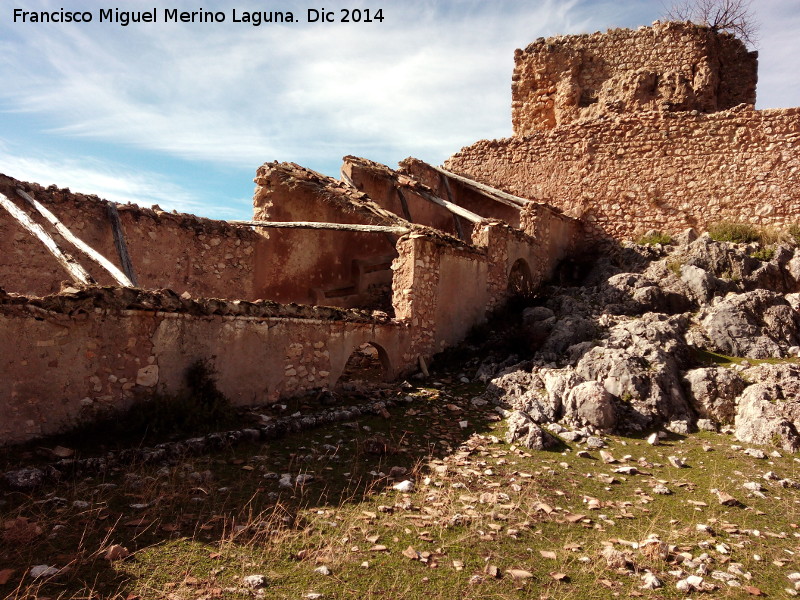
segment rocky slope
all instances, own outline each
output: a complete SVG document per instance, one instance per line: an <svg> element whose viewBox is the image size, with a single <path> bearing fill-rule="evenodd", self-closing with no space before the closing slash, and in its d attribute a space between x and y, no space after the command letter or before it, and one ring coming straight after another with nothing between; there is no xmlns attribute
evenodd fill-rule
<svg viewBox="0 0 800 600"><path fill-rule="evenodd" d="M551 438L539 426L571 439L602 431L626 433L661 428L684 435L697 428L730 430L743 443L772 444L791 451L800 449L800 361L800 248L786 244L773 247L718 242L689 230L668 246L627 244L598 259L578 286L549 287L541 291L537 305L524 310L522 330L533 359L520 362L512 358L499 363L495 357L483 361L475 377L489 383L485 398L508 410L510 441L518 439L532 447L547 445Z"/></svg>

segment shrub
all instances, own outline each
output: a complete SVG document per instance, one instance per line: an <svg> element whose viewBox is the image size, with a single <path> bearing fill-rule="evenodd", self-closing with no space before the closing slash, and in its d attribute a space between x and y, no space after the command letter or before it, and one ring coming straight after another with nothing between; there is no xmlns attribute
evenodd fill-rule
<svg viewBox="0 0 800 600"><path fill-rule="evenodd" d="M231 427L237 422L237 412L228 399L217 389L213 371L205 361L198 361L189 366L184 376L185 387L176 394L166 394L162 392L151 392L145 397L141 397L124 411L111 410L79 425L65 436L73 445L80 446L106 445L123 447L135 444L150 444L181 436L201 435Z"/></svg>
<svg viewBox="0 0 800 600"><path fill-rule="evenodd" d="M672 243L672 239L670 235L657 231L646 235L641 237L637 242L637 244L642 245L655 245L657 244L668 245Z"/></svg>
<svg viewBox="0 0 800 600"><path fill-rule="evenodd" d="M770 247L765 247L757 250L750 254L751 257L759 260L765 262L769 262L775 255L775 249Z"/></svg>
<svg viewBox="0 0 800 600"><path fill-rule="evenodd" d="M751 225L743 223L721 222L709 226L708 232L711 238L716 241L740 243L747 243L760 241L761 237L759 230Z"/></svg>
<svg viewBox="0 0 800 600"><path fill-rule="evenodd" d="M788 233L796 243L800 244L800 225L794 224L788 227Z"/></svg>

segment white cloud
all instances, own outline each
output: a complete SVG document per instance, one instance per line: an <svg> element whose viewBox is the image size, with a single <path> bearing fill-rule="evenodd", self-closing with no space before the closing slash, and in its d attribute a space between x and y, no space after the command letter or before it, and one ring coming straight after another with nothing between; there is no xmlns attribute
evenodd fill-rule
<svg viewBox="0 0 800 600"><path fill-rule="evenodd" d="M0 140L0 164L4 173L19 180L35 182L46 186L54 182L60 187L67 187L76 192L94 194L104 199L120 203L133 203L145 206L157 204L166 210L177 210L181 212L197 212L199 208L207 212L209 207L205 206L191 193L170 181L160 174L144 172L133 174L119 166L94 159L57 159L45 157L21 156L10 152L9 145Z"/></svg>
<svg viewBox="0 0 800 600"><path fill-rule="evenodd" d="M433 152L444 157L471 139L510 133L508 80L512 63L511 39L527 44L532 27L558 30L569 25L569 15L576 2L494 3L463 1L450 3L411 2L385 10L385 24L273 26L167 25L121 29L113 27L59 27L50 35L19 39L15 61L0 63L0 76L16 85L1 92L13 110L47 115L56 124L49 133L107 141L166 153L181 158L231 164L257 164L265 160L319 158L330 142L347 142L355 152L379 145L407 153Z"/></svg>
<svg viewBox="0 0 800 600"><path fill-rule="evenodd" d="M510 84L514 47L523 47L539 36L588 32L612 26L648 24L663 12L661 0L542 0L536 3L519 0L409 0L386 4L383 24L311 24L250 26L229 24L44 26L31 27L8 24L7 5L0 9L0 106L0 127L6 121L19 131L28 126L40 141L52 136L102 142L103 149L136 148L155 157L176 157L229 170L232 165L253 169L264 161L289 160L332 173L340 156L351 153L391 163L410 154L437 163L476 139L510 136ZM120 181L108 155L95 162L55 159L48 150L29 145L25 152L38 158L15 158L8 149L2 150L0 169L11 171L6 164L26 168L25 178L43 182L57 176L60 184L114 198L220 215L219 202L175 184L179 173L159 174L156 164L145 178L128 174ZM772 0L755 4L762 25L759 106L799 105L800 72L793 67L800 42L795 32L800 26L795 0ZM26 9L58 9L65 5L93 5L89 0L25 0ZM213 10L273 8L253 0L219 0ZM281 8L299 7L298 14L310 6L305 0L286 0ZM174 7L196 11L196 0L173 0ZM2 134L19 144L11 130Z"/></svg>

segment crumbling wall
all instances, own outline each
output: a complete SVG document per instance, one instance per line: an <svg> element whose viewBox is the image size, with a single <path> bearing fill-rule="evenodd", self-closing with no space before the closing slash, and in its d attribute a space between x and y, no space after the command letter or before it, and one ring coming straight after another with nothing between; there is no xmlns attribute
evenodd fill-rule
<svg viewBox="0 0 800 600"><path fill-rule="evenodd" d="M757 52L748 52L744 44L731 35L688 23L657 22L651 27L642 27L637 30L616 29L603 33L540 38L525 49L515 51L515 66L512 82L512 121L515 136L522 136L579 120L595 118L604 115L646 111L690 111L710 112L731 108L741 103L755 104L757 74Z"/></svg>
<svg viewBox="0 0 800 600"><path fill-rule="evenodd" d="M385 318L378 319L365 312L319 308L283 306L268 302L193 301L170 293L91 287L78 292L35 299L0 294L0 373L0 446L59 431L104 409L121 408L157 390L168 394L180 390L185 370L197 359L206 360L215 372L218 388L237 405L273 402L278 397L334 385L354 348L371 341L387 351L390 378L410 368L403 360L410 342L409 327Z"/></svg>
<svg viewBox="0 0 800 600"><path fill-rule="evenodd" d="M253 273L256 248L261 239L259 234L249 229L191 215L172 213L130 205L117 205L128 250L139 286L150 289L169 288L179 293L188 292L193 296L253 299ZM107 202L95 197L18 181L0 174L0 192L26 211L31 212L15 192L18 187L24 189L53 213L77 236L121 269L120 259L115 246ZM40 296L57 292L62 281L70 281L69 275L40 242L23 229L5 210L0 209L0 287L9 292ZM68 244L63 247L75 256L99 285L111 285L113 281L109 274Z"/></svg>
<svg viewBox="0 0 800 600"><path fill-rule="evenodd" d="M401 171L430 188L436 196L450 201L486 219L499 219L513 227L520 227L520 207L505 204L480 192L456 180L445 176L430 165L420 160L413 158L408 158L400 163Z"/></svg>
<svg viewBox="0 0 800 600"><path fill-rule="evenodd" d="M261 228L262 240L257 249L254 288L256 296L286 303L290 302L347 307L377 308L390 311L391 262L398 255L394 245L398 237L392 234L341 230L318 230L299 228ZM254 211L256 220L287 222L306 221L363 225L397 225L405 222L383 209L362 193L352 189L341 182L290 163L268 163L259 168L256 180Z"/></svg>
<svg viewBox="0 0 800 600"><path fill-rule="evenodd" d="M254 196L254 221L306 221L355 224L403 225L405 221L394 213L384 209L367 194L353 189L343 182L292 163L270 162L259 167L254 181L256 185Z"/></svg>
<svg viewBox="0 0 800 600"><path fill-rule="evenodd" d="M435 204L421 194L427 193L436 195L433 191L416 179L398 173L379 163L350 155L343 158L342 174L353 182L360 191L366 194L382 207L411 222L436 229L454 236L458 236L457 218L445 207ZM470 229L470 224L462 224L462 228Z"/></svg>
<svg viewBox="0 0 800 600"><path fill-rule="evenodd" d="M635 238L651 229L674 233L691 226L702 231L715 222L726 221L782 226L800 222L800 108L760 111L736 109L709 114L691 113L644 113L594 120L536 132L525 137L479 142L462 150L447 161L447 169L523 197L545 197L569 216L582 219L593 237Z"/></svg>

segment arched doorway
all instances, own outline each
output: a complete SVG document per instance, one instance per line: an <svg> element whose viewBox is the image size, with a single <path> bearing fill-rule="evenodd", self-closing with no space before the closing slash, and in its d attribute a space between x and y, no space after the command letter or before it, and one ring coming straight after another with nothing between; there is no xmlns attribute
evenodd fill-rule
<svg viewBox="0 0 800 600"><path fill-rule="evenodd" d="M336 385L336 389L340 391L354 391L367 386L385 381L389 378L391 371L390 361L387 352L379 344L372 342L366 342L354 348Z"/></svg>
<svg viewBox="0 0 800 600"><path fill-rule="evenodd" d="M533 279L529 265L525 259L520 258L514 262L509 273L508 280L508 290L509 296L514 297L528 298L533 296L534 290Z"/></svg>

